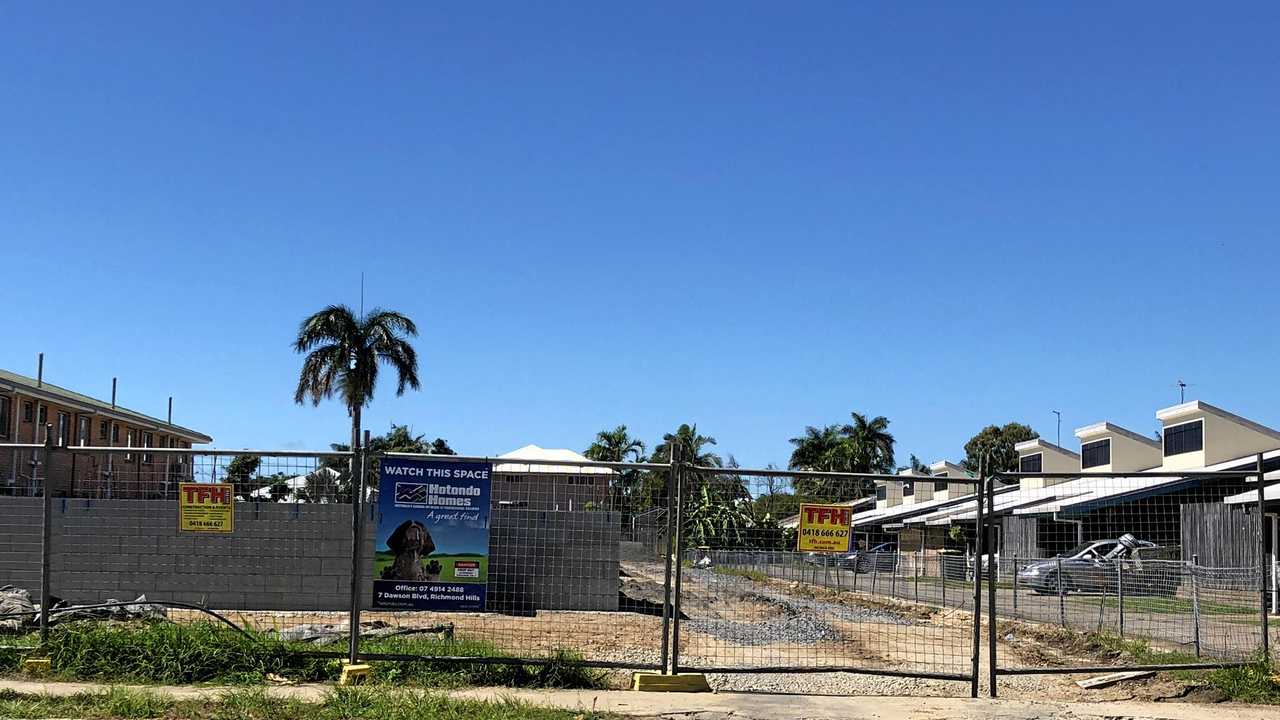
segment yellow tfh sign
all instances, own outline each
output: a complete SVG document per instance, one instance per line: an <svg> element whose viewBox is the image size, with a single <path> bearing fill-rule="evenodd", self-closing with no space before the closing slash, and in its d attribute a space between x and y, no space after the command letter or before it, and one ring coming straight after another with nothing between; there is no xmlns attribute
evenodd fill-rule
<svg viewBox="0 0 1280 720"><path fill-rule="evenodd" d="M234 531L234 486L229 484L195 483L181 483L179 489L179 531L230 533Z"/></svg>
<svg viewBox="0 0 1280 720"><path fill-rule="evenodd" d="M801 504L797 540L797 550L803 552L824 552L847 553L850 547L852 510L849 506L833 505Z"/></svg>

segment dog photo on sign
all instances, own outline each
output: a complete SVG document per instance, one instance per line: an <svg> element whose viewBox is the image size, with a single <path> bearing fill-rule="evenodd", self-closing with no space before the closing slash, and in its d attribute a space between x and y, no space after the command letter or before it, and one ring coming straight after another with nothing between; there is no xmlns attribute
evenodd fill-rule
<svg viewBox="0 0 1280 720"><path fill-rule="evenodd" d="M393 563L382 570L381 579L407 581L438 581L442 568L437 560L424 561L436 548L430 533L422 523L414 520L406 520L387 538L387 546L394 554Z"/></svg>

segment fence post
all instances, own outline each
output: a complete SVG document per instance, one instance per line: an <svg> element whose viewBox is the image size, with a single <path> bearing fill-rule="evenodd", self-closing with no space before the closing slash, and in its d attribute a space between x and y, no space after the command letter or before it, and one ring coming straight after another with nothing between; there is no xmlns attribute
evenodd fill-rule
<svg viewBox="0 0 1280 720"><path fill-rule="evenodd" d="M682 455L680 443L671 443L671 459L676 480L676 550L675 559L674 602L672 614L671 665L673 675L679 675L679 642L682 578L684 549L683 506L683 485L684 469L682 465Z"/></svg>
<svg viewBox="0 0 1280 720"><path fill-rule="evenodd" d="M988 630L989 648L988 652L989 678L989 697L997 698L997 618L996 589L999 567L996 548L992 539L992 527L995 520L995 503L994 496L995 474L986 480L987 513L984 529L984 543L987 547L988 579L988 601L989 609Z"/></svg>
<svg viewBox="0 0 1280 720"><path fill-rule="evenodd" d="M44 462L45 470L42 489L42 519L41 528L42 532L41 551L41 590L39 624L40 645L42 649L47 648L49 629L49 615L51 600L51 542L53 501L52 496L52 460L55 449L52 432L52 423L47 423L45 427L44 452Z"/></svg>
<svg viewBox="0 0 1280 720"><path fill-rule="evenodd" d="M1192 597L1193 625L1193 637L1196 657L1200 658L1202 654L1200 628L1200 613L1199 600L1198 575L1197 571L1198 563L1198 553L1192 556L1192 564L1190 570L1191 575Z"/></svg>
<svg viewBox="0 0 1280 720"><path fill-rule="evenodd" d="M1125 620L1124 599L1122 574L1123 570L1123 559L1117 559L1117 589L1118 611L1118 627L1120 639L1123 639L1125 634Z"/></svg>
<svg viewBox="0 0 1280 720"><path fill-rule="evenodd" d="M947 579L946 562L949 556L943 552L938 554L939 578L941 586L941 605L945 610L946 604ZM945 550L945 542L944 544L944 552Z"/></svg>
<svg viewBox="0 0 1280 720"><path fill-rule="evenodd" d="M981 587L982 575L980 565L984 549L984 509L982 480L986 474L986 458L984 454L980 459L976 490L976 530L973 581L973 622L971 668L971 698L977 698L979 691L981 630Z"/></svg>
<svg viewBox="0 0 1280 720"><path fill-rule="evenodd" d="M660 661L663 675L669 673L669 650L671 619L673 554L675 550L675 540L673 531L674 519L674 511L671 500L676 482L676 466L673 461L669 467L667 481L663 492L666 509L666 533L664 587L664 600L662 618L662 632Z"/></svg>
<svg viewBox="0 0 1280 720"><path fill-rule="evenodd" d="M1062 572L1062 563L1061 554L1056 557L1056 574L1060 616L1060 621L1063 628L1067 628L1067 624L1065 608L1064 582Z"/></svg>
<svg viewBox="0 0 1280 720"><path fill-rule="evenodd" d="M1266 539L1265 528L1266 521L1265 506L1265 478L1263 453L1259 452L1256 458L1257 480L1257 548L1260 573L1259 582L1259 607L1261 630L1261 649L1263 661L1269 669L1271 661L1269 639Z"/></svg>
<svg viewBox="0 0 1280 720"><path fill-rule="evenodd" d="M1019 560L1017 555L1015 555L1013 561L1013 608L1015 612L1018 610L1018 597L1019 583L1018 579L1019 569Z"/></svg>
<svg viewBox="0 0 1280 720"><path fill-rule="evenodd" d="M351 523L352 541L350 584L349 631L348 663L354 665L358 663L359 643L359 631L361 604L361 561L363 542L363 515L362 508L365 489L365 448L358 444L352 448L351 464L352 518ZM353 440L360 439L357 433Z"/></svg>
<svg viewBox="0 0 1280 720"><path fill-rule="evenodd" d="M896 592L897 580L899 572L901 555L898 549L895 549L893 556L893 565L891 569L891 597L896 598Z"/></svg>
<svg viewBox="0 0 1280 720"><path fill-rule="evenodd" d="M874 595L877 590L878 571L879 561L879 553L868 553L871 555L872 569L872 587L871 591Z"/></svg>
<svg viewBox="0 0 1280 720"><path fill-rule="evenodd" d="M914 583L914 600L917 604L919 601L919 587L921 554L918 550L915 554L915 558L913 563Z"/></svg>

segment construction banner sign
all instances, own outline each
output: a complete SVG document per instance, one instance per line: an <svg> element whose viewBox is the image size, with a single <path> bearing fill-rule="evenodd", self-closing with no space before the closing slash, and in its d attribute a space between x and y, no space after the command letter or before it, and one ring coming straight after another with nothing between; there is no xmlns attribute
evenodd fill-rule
<svg viewBox="0 0 1280 720"><path fill-rule="evenodd" d="M835 505L801 504L797 539L799 552L824 552L847 553L850 549L852 509L848 506Z"/></svg>
<svg viewBox="0 0 1280 720"><path fill-rule="evenodd" d="M234 486L229 484L195 483L181 483L179 487L179 531L229 533L234 532Z"/></svg>

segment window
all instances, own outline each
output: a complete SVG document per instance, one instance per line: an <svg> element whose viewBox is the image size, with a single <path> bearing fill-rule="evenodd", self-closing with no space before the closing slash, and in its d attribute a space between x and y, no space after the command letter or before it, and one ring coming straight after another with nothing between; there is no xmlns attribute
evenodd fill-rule
<svg viewBox="0 0 1280 720"><path fill-rule="evenodd" d="M1164 456L1169 456L1203 450L1203 420L1197 420L1192 422L1172 426L1164 428Z"/></svg>
<svg viewBox="0 0 1280 720"><path fill-rule="evenodd" d="M1110 464L1110 458L1111 440L1108 438L1081 445L1081 465L1082 469L1086 469Z"/></svg>
<svg viewBox="0 0 1280 720"><path fill-rule="evenodd" d="M935 480L935 492L944 492L948 490L948 482L945 480ZM947 470L934 475L935 478L945 478L949 476Z"/></svg>
<svg viewBox="0 0 1280 720"><path fill-rule="evenodd" d="M1019 461L1019 472L1034 473L1042 472L1042 453L1037 453L1029 455L1022 456Z"/></svg>
<svg viewBox="0 0 1280 720"><path fill-rule="evenodd" d="M887 500L887 487L882 484L876 486L876 497L877 501L883 501Z"/></svg>
<svg viewBox="0 0 1280 720"><path fill-rule="evenodd" d="M102 420L99 425L99 438L104 440L108 438L109 434L109 428L110 424L107 420Z"/></svg>
<svg viewBox="0 0 1280 720"><path fill-rule="evenodd" d="M57 415L57 433L56 437L58 446L63 447L68 446L70 439L70 417L68 413L59 412Z"/></svg>
<svg viewBox="0 0 1280 720"><path fill-rule="evenodd" d="M111 442L115 444L120 442L120 425L113 423L111 427Z"/></svg>
<svg viewBox="0 0 1280 720"><path fill-rule="evenodd" d="M154 437L152 432L144 432L142 435L142 447L147 448L154 447ZM153 460L153 454L143 452L141 462L145 464L151 464Z"/></svg>
<svg viewBox="0 0 1280 720"><path fill-rule="evenodd" d="M78 424L76 440L76 444L82 446L89 445L90 439L91 419L87 416L80 416L78 419Z"/></svg>
<svg viewBox="0 0 1280 720"><path fill-rule="evenodd" d="M131 448L134 447L134 430L127 430L127 441L126 446ZM133 462L133 453L127 453L123 456L126 463Z"/></svg>
<svg viewBox="0 0 1280 720"><path fill-rule="evenodd" d="M33 405L30 401L23 403L23 417L22 422L29 423L33 421Z"/></svg>
<svg viewBox="0 0 1280 720"><path fill-rule="evenodd" d="M10 433L10 422L11 400L8 396L0 396L0 437L8 438Z"/></svg>
<svg viewBox="0 0 1280 720"><path fill-rule="evenodd" d="M38 408L38 424L43 427L48 423L48 407L44 405L40 405Z"/></svg>
<svg viewBox="0 0 1280 720"><path fill-rule="evenodd" d="M903 497L912 497L914 494L914 481L903 482L902 489L902 493Z"/></svg>

